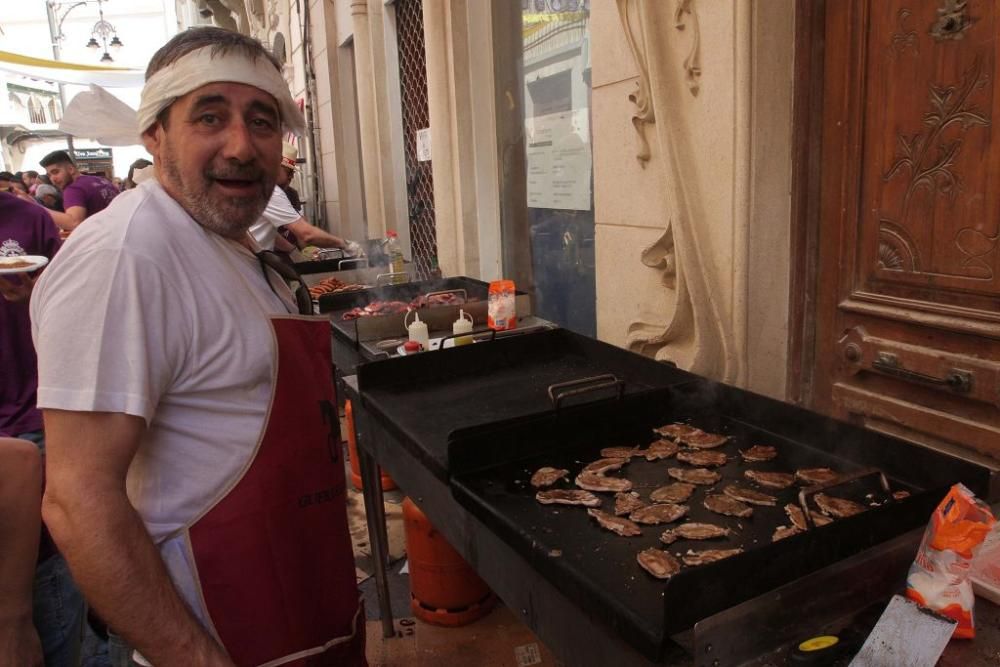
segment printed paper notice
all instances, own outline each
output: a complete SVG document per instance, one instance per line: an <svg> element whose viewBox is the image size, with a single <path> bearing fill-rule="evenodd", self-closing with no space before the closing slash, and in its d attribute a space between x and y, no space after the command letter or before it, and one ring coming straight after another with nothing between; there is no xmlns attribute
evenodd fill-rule
<svg viewBox="0 0 1000 667"><path fill-rule="evenodd" d="M542 657L537 643L532 643L515 647L514 651L518 667L528 667L542 663Z"/></svg>
<svg viewBox="0 0 1000 667"><path fill-rule="evenodd" d="M430 128L425 128L416 131L416 148L417 160L421 162L431 161L431 132Z"/></svg>
<svg viewBox="0 0 1000 667"><path fill-rule="evenodd" d="M591 210L591 179L592 161L588 110L584 109L562 112L526 119L525 124L527 151L527 203L529 207L571 210Z"/></svg>

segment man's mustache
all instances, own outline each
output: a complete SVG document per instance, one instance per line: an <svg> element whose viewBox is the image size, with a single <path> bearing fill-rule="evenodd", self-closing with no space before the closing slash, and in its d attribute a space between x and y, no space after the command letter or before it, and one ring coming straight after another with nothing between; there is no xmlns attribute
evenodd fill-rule
<svg viewBox="0 0 1000 667"><path fill-rule="evenodd" d="M255 181L262 180L264 175L263 170L257 167L248 166L246 167L226 167L218 169L208 169L204 173L207 178L215 180L232 180Z"/></svg>

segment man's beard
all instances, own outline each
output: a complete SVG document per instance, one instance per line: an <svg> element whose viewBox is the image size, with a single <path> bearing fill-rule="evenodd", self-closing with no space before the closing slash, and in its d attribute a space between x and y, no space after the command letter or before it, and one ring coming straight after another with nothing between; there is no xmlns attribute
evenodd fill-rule
<svg viewBox="0 0 1000 667"><path fill-rule="evenodd" d="M273 192L275 180L254 164L241 165L232 161L220 167L208 164L201 172L186 177L182 174L169 142L160 157L160 169L178 192L180 202L196 221L209 230L227 238L240 239L261 216ZM220 178L260 181L260 191L253 196L243 197L213 195L210 190L213 181Z"/></svg>

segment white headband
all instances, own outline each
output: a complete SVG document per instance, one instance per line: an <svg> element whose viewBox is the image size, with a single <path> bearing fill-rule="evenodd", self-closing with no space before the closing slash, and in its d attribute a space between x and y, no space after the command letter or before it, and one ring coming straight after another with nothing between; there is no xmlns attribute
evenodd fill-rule
<svg viewBox="0 0 1000 667"><path fill-rule="evenodd" d="M188 53L157 72L148 79L143 89L138 115L138 131L140 135L154 123L158 115L180 97L209 83L232 82L250 85L267 92L277 101L282 122L289 131L301 135L305 130L304 118L290 94L286 83L270 61L262 56L252 60L242 53L232 51L213 55L213 46L206 46Z"/></svg>

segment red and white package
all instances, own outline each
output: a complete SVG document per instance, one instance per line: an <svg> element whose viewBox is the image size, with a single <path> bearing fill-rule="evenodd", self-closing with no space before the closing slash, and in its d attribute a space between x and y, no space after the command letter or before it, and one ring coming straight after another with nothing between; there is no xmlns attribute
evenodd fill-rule
<svg viewBox="0 0 1000 667"><path fill-rule="evenodd" d="M976 594L993 602L1000 605L1000 521L998 521L983 542L973 561L970 577Z"/></svg>
<svg viewBox="0 0 1000 667"><path fill-rule="evenodd" d="M969 576L975 554L995 522L988 506L980 500L964 485L956 483L936 508L926 529L915 560L908 573L906 595L915 602L959 621L952 637L959 638L971 638L975 636L973 610L975 600Z"/></svg>

